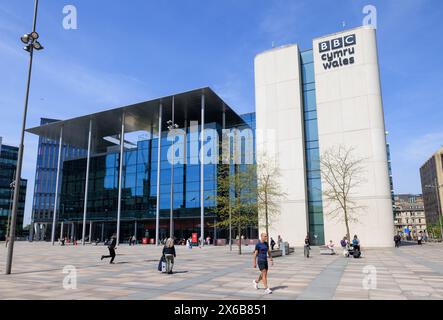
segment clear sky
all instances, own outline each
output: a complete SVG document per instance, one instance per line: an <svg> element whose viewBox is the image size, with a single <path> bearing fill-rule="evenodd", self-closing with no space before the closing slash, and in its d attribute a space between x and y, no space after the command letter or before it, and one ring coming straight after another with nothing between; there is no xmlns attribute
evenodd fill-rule
<svg viewBox="0 0 443 320"><path fill-rule="evenodd" d="M65 119L199 87L210 86L239 113L254 111L253 59L256 54L272 47L296 42L304 49L312 48L312 38L343 30L343 21L348 29L361 25L365 15L362 11L364 6L370 4L377 8L378 43L386 126L391 147L395 193L421 193L419 166L443 144L443 98L442 94L443 74L443 0L335 0L300 1L290 0L59 0L40 0L40 8L37 28L46 50L36 53L32 82L27 127L38 126L40 117ZM0 134L5 144L18 145L19 141L27 71L28 55L18 38L32 29L33 0L0 0ZM29 221L31 211L38 138L28 134L26 138L23 177L29 180L25 220ZM63 29L64 5L74 5L78 11L78 30Z"/></svg>

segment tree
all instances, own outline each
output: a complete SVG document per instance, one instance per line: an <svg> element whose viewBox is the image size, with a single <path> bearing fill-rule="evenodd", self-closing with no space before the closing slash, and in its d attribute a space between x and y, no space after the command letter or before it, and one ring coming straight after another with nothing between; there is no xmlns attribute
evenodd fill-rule
<svg viewBox="0 0 443 320"><path fill-rule="evenodd" d="M279 182L280 174L279 168L276 165L276 160L271 158L265 154L263 154L258 158L257 173L257 190L258 210L259 218L261 225L265 227L266 232L269 237L269 226L271 226L274 218L276 218L280 213L280 201L287 196L283 191Z"/></svg>
<svg viewBox="0 0 443 320"><path fill-rule="evenodd" d="M256 169L255 165L244 165L220 164L218 171L218 183L216 201L216 206L214 210L218 217L218 221L215 225L226 228L231 225L236 228L239 236L238 252L241 254L241 233L244 228L257 223L257 200L256 202L257 193L255 179L255 173Z"/></svg>
<svg viewBox="0 0 443 320"><path fill-rule="evenodd" d="M323 183L323 196L330 208L326 213L333 218L345 223L347 239L350 239L350 233L349 226L350 222L358 222L358 212L366 207L357 204L353 197L353 193L356 187L364 181L360 175L363 170L362 163L365 159L361 158L356 158L354 155L355 149L340 146L337 148L332 148L324 152L320 158L320 166Z"/></svg>
<svg viewBox="0 0 443 320"><path fill-rule="evenodd" d="M437 222L435 223L427 223L427 230L428 234L430 234L433 239L440 239L442 238L441 231L441 225L443 225L443 216L441 216L437 218Z"/></svg>

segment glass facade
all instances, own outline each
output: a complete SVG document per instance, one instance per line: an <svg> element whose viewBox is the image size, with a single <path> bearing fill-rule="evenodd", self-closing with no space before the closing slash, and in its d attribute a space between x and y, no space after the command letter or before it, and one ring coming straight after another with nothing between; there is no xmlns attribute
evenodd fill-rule
<svg viewBox="0 0 443 320"><path fill-rule="evenodd" d="M301 52L302 85L303 89L304 125L305 133L305 150L307 174L307 188L309 227L309 232L312 243L316 245L321 245L325 244L324 233L322 195L320 165L319 143L315 83L313 56L313 50Z"/></svg>
<svg viewBox="0 0 443 320"><path fill-rule="evenodd" d="M6 236L12 211L13 193L12 183L15 179L15 175L18 156L18 148L6 145L2 145L2 141L0 137L0 240L4 240ZM22 179L20 185L19 202L17 215L16 234L19 237L24 236L23 225L24 210L27 184L27 180Z"/></svg>
<svg viewBox="0 0 443 320"><path fill-rule="evenodd" d="M183 143L184 139L175 138L174 146L176 163L174 167L172 176L172 166L168 159L168 151L172 145L172 139L168 138L167 132L162 132L160 174L160 238L169 236L169 224L171 197L171 177L173 181L173 199L174 233L177 238L187 238L194 232L198 232L200 228L200 166L198 156L182 150L190 150L192 144L200 145L197 134L191 134L189 127L186 132L186 147ZM135 148L125 150L123 164L121 222L123 238L135 233L139 236L150 237L155 236L155 226L157 195L157 184L158 138L138 140ZM105 238L115 231L117 216L120 152L112 152L104 154L91 156L89 180L87 211L87 220L95 223L94 234L100 233L100 228L104 228L103 234ZM82 221L83 217L86 158L64 161L60 206L60 219L68 223L77 223ZM216 204L218 164L204 164L204 198L206 226L209 236L214 237L215 230L209 226L215 217L211 210ZM215 129L218 133L221 140L221 126L216 123L205 124L205 129ZM186 154L186 161L183 160L184 154Z"/></svg>
<svg viewBox="0 0 443 320"><path fill-rule="evenodd" d="M59 145L59 141L40 137L39 140L34 190L33 207L33 220L35 223L48 224L48 223L52 224L53 218L56 179L58 159ZM63 145L62 150L62 167L64 160L86 156L86 151L67 145ZM50 235L50 228L42 228L42 232L38 233L40 239L37 240L49 239ZM58 120L42 118L40 124L43 125L59 121Z"/></svg>

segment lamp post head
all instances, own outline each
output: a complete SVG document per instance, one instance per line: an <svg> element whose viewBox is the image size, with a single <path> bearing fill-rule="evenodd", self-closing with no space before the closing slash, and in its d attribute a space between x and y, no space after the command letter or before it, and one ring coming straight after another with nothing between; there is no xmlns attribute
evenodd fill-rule
<svg viewBox="0 0 443 320"><path fill-rule="evenodd" d="M26 45L23 49L28 52L30 53L33 49L33 45L31 44L27 44L29 45Z"/></svg>
<svg viewBox="0 0 443 320"><path fill-rule="evenodd" d="M24 44L28 44L30 40L30 35L28 34L23 35L20 39L21 39L21 40Z"/></svg>
<svg viewBox="0 0 443 320"><path fill-rule="evenodd" d="M30 36L33 40L37 40L39 38L39 34L36 32L34 31L29 34L27 35Z"/></svg>
<svg viewBox="0 0 443 320"><path fill-rule="evenodd" d="M41 50L45 48L37 41L36 40L33 44L33 48L39 51L40 50Z"/></svg>

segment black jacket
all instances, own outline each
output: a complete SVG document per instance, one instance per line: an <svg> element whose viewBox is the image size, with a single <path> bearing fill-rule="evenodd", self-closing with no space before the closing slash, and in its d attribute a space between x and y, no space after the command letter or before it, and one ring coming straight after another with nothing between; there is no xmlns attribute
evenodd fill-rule
<svg viewBox="0 0 443 320"><path fill-rule="evenodd" d="M115 249L116 245L116 238L113 238L111 244L107 247L110 249Z"/></svg>
<svg viewBox="0 0 443 320"><path fill-rule="evenodd" d="M163 255L168 254L173 254L174 257L176 257L175 247L174 246L171 248L167 248L166 245L163 249L163 253L162 253Z"/></svg>

